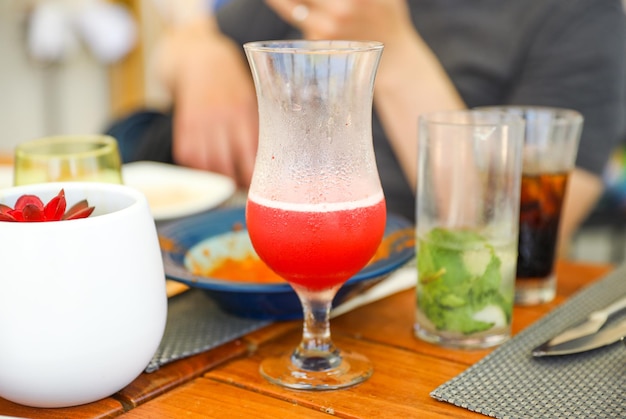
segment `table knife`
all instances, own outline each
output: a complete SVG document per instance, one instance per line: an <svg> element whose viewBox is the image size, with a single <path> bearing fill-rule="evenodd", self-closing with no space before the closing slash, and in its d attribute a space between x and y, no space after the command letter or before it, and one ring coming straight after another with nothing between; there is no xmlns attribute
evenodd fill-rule
<svg viewBox="0 0 626 419"><path fill-rule="evenodd" d="M568 328L545 343L541 346L555 346L568 341L574 340L578 338L596 333L606 322L610 316L625 308L626 308L626 297L623 297L605 308L593 312L581 323L573 327Z"/></svg>
<svg viewBox="0 0 626 419"><path fill-rule="evenodd" d="M531 355L538 357L573 354L587 351L609 345L624 339L626 336L626 320L623 320L614 326L609 327L596 333L559 343L555 345L550 343L551 341L546 342L533 350Z"/></svg>

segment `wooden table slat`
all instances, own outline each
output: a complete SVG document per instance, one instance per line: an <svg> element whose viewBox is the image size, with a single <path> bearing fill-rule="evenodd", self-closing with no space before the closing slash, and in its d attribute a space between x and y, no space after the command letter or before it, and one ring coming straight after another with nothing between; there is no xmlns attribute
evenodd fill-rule
<svg viewBox="0 0 626 419"><path fill-rule="evenodd" d="M5 399L0 398L0 415L13 416L21 418L46 419L58 419L103 418L110 418L118 416L124 413L124 409L121 403L110 397L99 401L79 406L64 408L44 409L25 406L11 402Z"/></svg>
<svg viewBox="0 0 626 419"><path fill-rule="evenodd" d="M220 364L244 355L248 352L247 346L243 340L235 340L212 350L208 351L165 365L155 372L142 374L129 385L117 393L114 397L118 400L129 410L157 397L180 385L188 382Z"/></svg>
<svg viewBox="0 0 626 419"><path fill-rule="evenodd" d="M124 417L130 419L150 419L166 417L171 418L243 418L247 417L262 418L328 418L328 415L293 403L266 397L265 395L252 392L208 379L198 379L157 399L159 403L149 403L127 413Z"/></svg>
<svg viewBox="0 0 626 419"><path fill-rule="evenodd" d="M205 377L221 381L228 384L242 386L254 392L267 394L274 398L295 402L299 405L307 406L314 410L322 406L338 417L348 417L355 411L366 418L383 417L419 417L438 409L440 404L429 397L430 391L444 382L443 377L452 377L462 372L468 366L453 362L435 359L430 356L363 340L350 338L343 335L333 340L340 349L354 350L368 357L374 366L374 372L371 378L358 386L338 391L309 392L288 390L272 384L261 377L258 371L261 360L279 353L291 352L300 340L300 334L295 332L260 348L253 356L233 361L207 373Z"/></svg>

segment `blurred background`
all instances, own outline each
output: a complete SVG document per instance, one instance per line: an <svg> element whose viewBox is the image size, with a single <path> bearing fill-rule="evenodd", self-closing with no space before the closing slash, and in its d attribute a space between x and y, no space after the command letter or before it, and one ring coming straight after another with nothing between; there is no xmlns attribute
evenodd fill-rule
<svg viewBox="0 0 626 419"><path fill-rule="evenodd" d="M27 139L56 134L72 134L101 132L114 117L143 104L159 107L166 106L168 99L157 83L148 76L154 73L146 70L151 60L143 53L150 50L164 24L155 0L0 0L0 125L0 153L10 154L16 144Z"/></svg>
<svg viewBox="0 0 626 419"><path fill-rule="evenodd" d="M154 77L155 72L150 70L154 48L167 19L174 13L187 13L199 8L208 8L213 0L0 0L0 127L0 155L11 155L16 144L29 139L57 134L101 133L113 119L141 106L163 109L169 105L168 95ZM600 212L586 223L576 236L569 255L573 259L596 262L620 263L626 255L626 210L607 214ZM616 155L612 166L607 173L614 182L623 184L626 192L626 151Z"/></svg>

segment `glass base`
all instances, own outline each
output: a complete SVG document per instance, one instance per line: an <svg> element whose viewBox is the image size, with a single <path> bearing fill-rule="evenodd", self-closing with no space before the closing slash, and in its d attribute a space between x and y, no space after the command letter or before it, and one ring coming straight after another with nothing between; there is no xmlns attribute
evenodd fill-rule
<svg viewBox="0 0 626 419"><path fill-rule="evenodd" d="M517 278L515 284L515 304L520 305L536 305L546 303L552 301L556 295L556 276L552 274L545 278Z"/></svg>
<svg viewBox="0 0 626 419"><path fill-rule="evenodd" d="M414 333L416 337L430 343L457 349L482 349L500 345L510 338L510 327L506 328L502 328L500 333L493 331L486 333L479 333L470 336L459 333L435 331L430 330L415 323L414 328Z"/></svg>
<svg viewBox="0 0 626 419"><path fill-rule="evenodd" d="M340 355L341 359L337 366L319 371L300 368L294 364L292 358L293 354L286 354L281 356L268 358L263 360L260 367L260 374L270 382L287 388L301 390L334 390L353 386L366 380L372 375L373 369L371 362L364 356L356 353L342 351Z"/></svg>

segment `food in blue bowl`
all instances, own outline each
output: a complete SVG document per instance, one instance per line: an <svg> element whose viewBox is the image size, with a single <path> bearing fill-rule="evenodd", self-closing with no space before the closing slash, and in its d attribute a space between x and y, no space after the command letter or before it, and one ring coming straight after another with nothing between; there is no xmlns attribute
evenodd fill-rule
<svg viewBox="0 0 626 419"><path fill-rule="evenodd" d="M302 318L302 307L296 294L288 283L274 273L259 259L250 242L245 223L245 209L240 207L216 210L181 219L159 226L159 234L166 277L203 290L225 311L239 316L258 319L287 320ZM376 254L367 266L346 282L338 292L333 302L334 307L376 284L414 257L414 228L411 222L393 214L388 214L384 238Z"/></svg>

